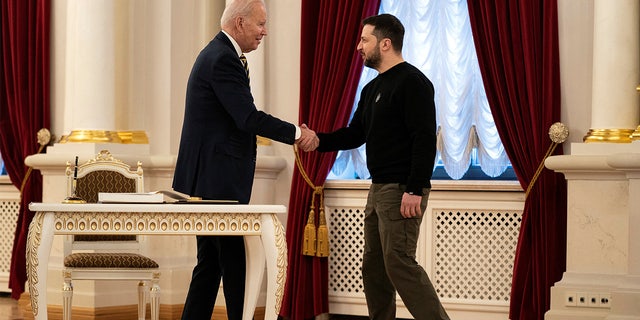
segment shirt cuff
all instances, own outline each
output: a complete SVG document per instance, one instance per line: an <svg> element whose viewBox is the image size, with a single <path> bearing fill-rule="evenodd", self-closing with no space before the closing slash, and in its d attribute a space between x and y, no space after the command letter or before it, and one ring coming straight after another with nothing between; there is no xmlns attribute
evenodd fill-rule
<svg viewBox="0 0 640 320"><path fill-rule="evenodd" d="M423 187L414 185L407 185L405 192L411 195L416 195L423 196Z"/></svg>
<svg viewBox="0 0 640 320"><path fill-rule="evenodd" d="M296 131L295 132L295 136L294 140L298 140L301 136L301 128L300 130L299 126L295 126Z"/></svg>

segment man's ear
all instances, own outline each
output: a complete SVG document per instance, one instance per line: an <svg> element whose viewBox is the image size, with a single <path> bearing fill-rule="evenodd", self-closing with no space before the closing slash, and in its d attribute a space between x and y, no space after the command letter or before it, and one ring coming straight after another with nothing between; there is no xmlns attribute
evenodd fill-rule
<svg viewBox="0 0 640 320"><path fill-rule="evenodd" d="M381 50L388 51L392 51L393 49L393 45L392 47L391 41L389 38L385 38L381 40L380 46Z"/></svg>
<svg viewBox="0 0 640 320"><path fill-rule="evenodd" d="M237 29L240 33L243 29L243 26L245 22L244 18L242 17L238 17L235 19L235 23L236 31Z"/></svg>

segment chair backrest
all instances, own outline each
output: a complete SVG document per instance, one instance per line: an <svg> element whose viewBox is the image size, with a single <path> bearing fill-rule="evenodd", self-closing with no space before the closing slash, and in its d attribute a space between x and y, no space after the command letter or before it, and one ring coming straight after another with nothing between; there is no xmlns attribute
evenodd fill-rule
<svg viewBox="0 0 640 320"><path fill-rule="evenodd" d="M78 166L76 175L75 166L68 161L66 170L67 182L67 196L74 194L73 186L74 176L77 176L76 180L75 195L89 203L96 203L98 200L98 192L143 192L144 188L143 177L143 173L141 162L137 162L137 170L132 171L130 166L120 160L114 158L108 150L102 150L95 158L89 160L83 164Z"/></svg>
<svg viewBox="0 0 640 320"><path fill-rule="evenodd" d="M67 178L67 196L74 195L84 200L88 203L94 203L98 202L98 193L103 192L144 192L143 173L141 162L138 161L136 171L132 170L129 165L113 157L111 153L107 150L102 150L96 157L87 161L86 163L79 165L76 172L75 164L68 161L65 173ZM106 247L111 250L116 249L116 245L103 242L120 242L124 241L133 242L137 242L137 237L133 235L76 235L68 239L69 244L65 243L65 255L76 249L95 249L101 247ZM125 249L131 249L131 245L127 245ZM76 182L74 191L74 175Z"/></svg>

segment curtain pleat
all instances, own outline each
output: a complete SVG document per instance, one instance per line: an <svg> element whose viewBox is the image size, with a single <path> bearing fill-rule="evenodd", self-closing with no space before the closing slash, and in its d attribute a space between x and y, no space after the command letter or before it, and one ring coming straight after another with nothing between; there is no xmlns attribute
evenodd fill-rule
<svg viewBox="0 0 640 320"><path fill-rule="evenodd" d="M560 91L557 8L557 0L510 1L506 0L475 0L468 2L474 39L488 101L501 139L522 187L526 190L551 143L548 133L549 127L560 119ZM561 278L566 266L566 182L561 174L545 169L526 200L514 265L510 307L510 319L544 319L544 313L549 309L550 297L550 287ZM562 154L562 148L556 148L555 154Z"/></svg>
<svg viewBox="0 0 640 320"><path fill-rule="evenodd" d="M347 125L363 63L356 49L361 30L361 20L378 12L379 0L348 1L336 0L303 0L301 16L301 64L299 121L317 132L328 132ZM302 256L302 239L313 191L305 182L298 171L294 170L287 223L288 267L284 296L280 314L291 319L308 319L328 311L328 269L327 258ZM335 158L336 153L301 152L300 157L304 168L315 185L323 185L327 175Z"/></svg>
<svg viewBox="0 0 640 320"><path fill-rule="evenodd" d="M20 188L28 169L24 164L25 157L38 152L37 130L49 127L50 118L49 85L49 58L50 0L3 0L0 5L0 49L2 53L0 64L0 150L9 176L14 186ZM28 209L28 203L42 200L42 179L40 174L32 174L26 182L22 191L19 214L14 239L10 270L9 286L12 290L12 297L17 300L25 290L26 274L26 264L25 257L27 233L33 214Z"/></svg>

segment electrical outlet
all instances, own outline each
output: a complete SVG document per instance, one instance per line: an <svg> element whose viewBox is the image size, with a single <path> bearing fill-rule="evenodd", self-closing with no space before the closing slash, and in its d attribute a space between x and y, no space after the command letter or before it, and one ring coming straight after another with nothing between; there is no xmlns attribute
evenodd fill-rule
<svg viewBox="0 0 640 320"><path fill-rule="evenodd" d="M587 293L587 303L588 307L592 307L596 308L600 306L600 295L597 293Z"/></svg>
<svg viewBox="0 0 640 320"><path fill-rule="evenodd" d="M605 308L611 308L611 297L610 293L601 293L600 296L600 307Z"/></svg>
<svg viewBox="0 0 640 320"><path fill-rule="evenodd" d="M566 292L565 294L565 298L564 302L565 306L576 306L577 304L577 297L575 292Z"/></svg>
<svg viewBox="0 0 640 320"><path fill-rule="evenodd" d="M565 293L564 305L567 307L574 307L597 308L611 308L611 294L608 292L575 292L569 291Z"/></svg>
<svg viewBox="0 0 640 320"><path fill-rule="evenodd" d="M588 307L589 305L589 300L588 296L590 296L585 292L577 292L576 295L576 306L581 307Z"/></svg>

